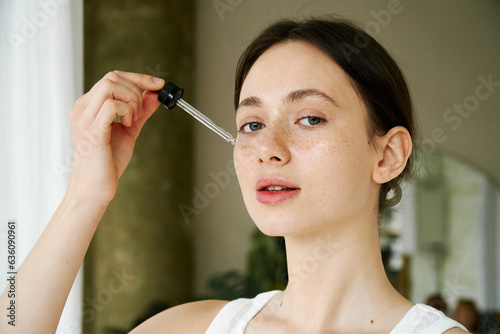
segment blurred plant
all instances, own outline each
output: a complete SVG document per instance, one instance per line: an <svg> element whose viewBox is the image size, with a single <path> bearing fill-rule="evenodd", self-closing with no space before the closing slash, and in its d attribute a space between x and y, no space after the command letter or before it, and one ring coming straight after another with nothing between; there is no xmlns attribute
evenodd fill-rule
<svg viewBox="0 0 500 334"><path fill-rule="evenodd" d="M202 299L209 298L228 300L233 300L239 298L251 298L263 291L276 290L283 290L286 286L288 279L287 275L285 246L283 237L270 237L263 234L256 228L251 237L253 245L247 256L247 273L242 273L236 270L231 270L221 273L213 275L207 282L209 291L207 296Z"/></svg>

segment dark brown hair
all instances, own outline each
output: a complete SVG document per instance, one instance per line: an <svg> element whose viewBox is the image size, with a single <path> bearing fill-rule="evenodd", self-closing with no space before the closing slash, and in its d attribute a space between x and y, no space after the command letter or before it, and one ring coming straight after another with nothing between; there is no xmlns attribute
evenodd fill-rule
<svg viewBox="0 0 500 334"><path fill-rule="evenodd" d="M261 55L272 46L289 41L302 41L311 44L324 52L346 72L350 79L353 86L362 99L367 109L369 124L369 135L371 139L376 135L382 136L395 126L403 126L408 130L413 139L416 135L416 131L413 113L413 107L405 78L394 60L382 46L372 37L351 22L341 19L325 18L316 18L301 21L281 20L272 24L263 30L248 46L240 57L236 72L235 83L234 106L238 107L242 85L252 66ZM401 197L400 183L411 174L413 160L413 153L403 171L398 177L381 186L379 201L379 219L387 207L397 204Z"/></svg>

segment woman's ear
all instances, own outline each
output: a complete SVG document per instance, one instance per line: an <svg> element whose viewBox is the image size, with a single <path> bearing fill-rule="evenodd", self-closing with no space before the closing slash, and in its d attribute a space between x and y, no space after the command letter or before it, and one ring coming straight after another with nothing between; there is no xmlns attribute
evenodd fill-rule
<svg viewBox="0 0 500 334"><path fill-rule="evenodd" d="M380 153L373 169L372 178L376 183L381 184L385 183L397 177L404 169L407 163L409 157L412 151L412 140L407 128L400 126L396 126L390 130L383 136L375 138Z"/></svg>

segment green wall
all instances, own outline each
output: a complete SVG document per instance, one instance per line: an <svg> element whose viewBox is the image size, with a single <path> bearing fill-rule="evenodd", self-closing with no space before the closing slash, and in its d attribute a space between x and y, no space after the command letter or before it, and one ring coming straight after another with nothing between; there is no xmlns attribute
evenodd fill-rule
<svg viewBox="0 0 500 334"><path fill-rule="evenodd" d="M136 145L134 155L128 168L120 181L117 195L107 211L99 227L84 264L84 298L83 313L85 333L94 334L128 332L139 317L143 316L149 306L155 302L173 305L192 299L192 258L190 240L186 226L178 208L179 203L191 203L192 173L192 119L178 108L168 110L162 106L144 127ZM116 69L157 75L177 83L186 89L185 98L189 102L193 86L194 22L194 1L141 1L137 0L119 1L84 0L85 68L85 88L87 92L105 73Z"/></svg>

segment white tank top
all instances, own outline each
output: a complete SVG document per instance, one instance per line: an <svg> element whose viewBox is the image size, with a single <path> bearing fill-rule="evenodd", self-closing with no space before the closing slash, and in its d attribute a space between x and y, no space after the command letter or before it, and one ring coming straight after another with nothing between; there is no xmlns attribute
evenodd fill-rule
<svg viewBox="0 0 500 334"><path fill-rule="evenodd" d="M247 325L254 316L270 301L272 297L282 291L269 291L258 295L252 299L243 298L232 301L226 304L217 315L206 332L206 334L243 334ZM447 330L456 327L466 330L461 324L447 317L441 312L429 306L422 304L415 304L389 334L441 334Z"/></svg>

